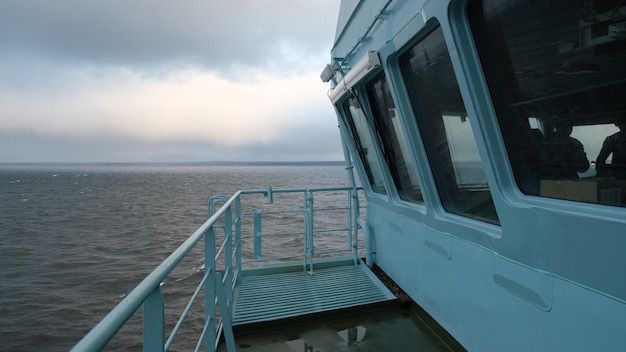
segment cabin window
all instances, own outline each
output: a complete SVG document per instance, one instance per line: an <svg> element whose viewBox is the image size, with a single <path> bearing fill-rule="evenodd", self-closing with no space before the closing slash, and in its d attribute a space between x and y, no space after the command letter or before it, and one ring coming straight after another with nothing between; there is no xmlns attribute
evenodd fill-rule
<svg viewBox="0 0 626 352"><path fill-rule="evenodd" d="M407 201L422 203L423 201L422 195L419 187L417 169L410 152L410 148L401 125L400 118L397 113L386 78L384 74L381 74L368 84L366 88L369 100L371 104L374 117L374 123L383 153L384 158L388 165L395 185L398 191L400 198Z"/></svg>
<svg viewBox="0 0 626 352"><path fill-rule="evenodd" d="M590 0L580 1L562 0L540 1L512 0L469 1L468 13L472 30L517 183L522 192L531 195L626 207L626 2L619 0Z"/></svg>
<svg viewBox="0 0 626 352"><path fill-rule="evenodd" d="M365 114L357 97L352 95L344 102L343 107L346 115L349 128L352 134L356 149L363 166L370 185L373 191L377 193L386 194L383 181L383 177L380 165L376 154L375 145L370 129L369 122Z"/></svg>
<svg viewBox="0 0 626 352"><path fill-rule="evenodd" d="M467 114L453 70L448 51L446 47L441 27L438 27L400 57L400 65L413 109L441 200L446 211L456 214L492 223L499 223L472 129L471 118Z"/></svg>

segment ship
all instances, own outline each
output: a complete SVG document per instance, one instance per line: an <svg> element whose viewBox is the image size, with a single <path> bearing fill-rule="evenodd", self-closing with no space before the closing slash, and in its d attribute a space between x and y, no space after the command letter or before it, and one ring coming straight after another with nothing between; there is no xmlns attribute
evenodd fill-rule
<svg viewBox="0 0 626 352"><path fill-rule="evenodd" d="M209 219L74 347L74 351L101 350L133 314L142 306L144 351L168 350L180 324L166 333L161 282L196 244L204 245L206 273L192 298L203 292L204 328L200 331L196 350L246 350L343 351L359 350L560 351L622 351L626 345L626 132L626 55L626 4L619 0L410 0L342 0L330 59L320 75L337 115L350 187L296 190L268 189L241 191L230 197L211 197ZM264 261L262 252L268 245L262 229L279 196L298 193L297 217L303 251L297 259ZM337 256L319 249L321 235L335 231L346 235L346 251ZM320 229L315 218L339 211L344 219L336 229ZM385 325L381 311L409 318L419 329ZM248 210L241 200L250 195L264 200L269 209ZM310 323L325 327L316 334L299 334L294 328ZM345 205L323 203L327 193L345 193ZM241 247L251 245L252 260L242 265ZM426 335L424 344L410 337Z"/></svg>

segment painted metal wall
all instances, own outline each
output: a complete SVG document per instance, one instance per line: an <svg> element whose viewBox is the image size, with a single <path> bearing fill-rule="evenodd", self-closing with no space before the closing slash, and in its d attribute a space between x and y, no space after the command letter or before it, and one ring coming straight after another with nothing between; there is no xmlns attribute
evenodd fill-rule
<svg viewBox="0 0 626 352"><path fill-rule="evenodd" d="M387 195L369 192L367 221L373 235L375 261L420 305L469 350L492 351L614 350L626 347L626 282L623 278L626 264L626 214L624 209L525 195L518 189L483 75L465 13L466 1L390 1L359 2L348 21L332 51L333 60L344 64L344 73L370 50L376 50L389 80L398 111L404 120L411 120L411 106L407 99L398 64L398 54L421 38L436 19L441 26L468 115L475 120L474 133L500 223L496 225L448 213L443 208L427 156L420 146L423 142L414 125L405 123L420 173L424 204L402 202L394 191L391 176L386 174ZM356 162L360 177L365 177L363 166ZM353 147L352 158L359 160Z"/></svg>

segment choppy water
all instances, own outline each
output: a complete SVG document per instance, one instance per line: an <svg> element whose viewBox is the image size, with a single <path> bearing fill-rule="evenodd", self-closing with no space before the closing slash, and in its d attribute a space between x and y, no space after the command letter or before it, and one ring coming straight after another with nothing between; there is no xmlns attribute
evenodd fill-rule
<svg viewBox="0 0 626 352"><path fill-rule="evenodd" d="M0 165L0 351L67 351L136 285L207 219L207 198L215 194L231 195L239 189L282 188L330 187L347 185L344 168L340 166L227 166L137 165ZM163 283L167 303L177 305L177 298L187 294L199 278L202 264L200 255L198 260L187 264L168 282ZM141 339L132 326L108 347L113 350L126 350L139 348ZM184 350L190 346L181 345L173 350ZM190 324L199 324L200 319L192 318Z"/></svg>

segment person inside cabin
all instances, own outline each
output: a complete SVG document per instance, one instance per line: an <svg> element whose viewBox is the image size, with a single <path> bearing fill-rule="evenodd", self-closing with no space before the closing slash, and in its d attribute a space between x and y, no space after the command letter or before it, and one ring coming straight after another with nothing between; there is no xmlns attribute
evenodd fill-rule
<svg viewBox="0 0 626 352"><path fill-rule="evenodd" d="M601 177L611 177L619 179L626 179L626 118L613 122L620 130L620 131L610 136L606 137L600 152L596 160L596 167L597 175ZM608 156L612 155L611 165L606 163Z"/></svg>
<svg viewBox="0 0 626 352"><path fill-rule="evenodd" d="M550 149L551 167L550 173L552 178L557 179L574 179L579 178L579 173L585 172L589 167L589 161L584 150L584 147L580 141L570 136L572 129L572 125L556 125L554 135L546 142Z"/></svg>

